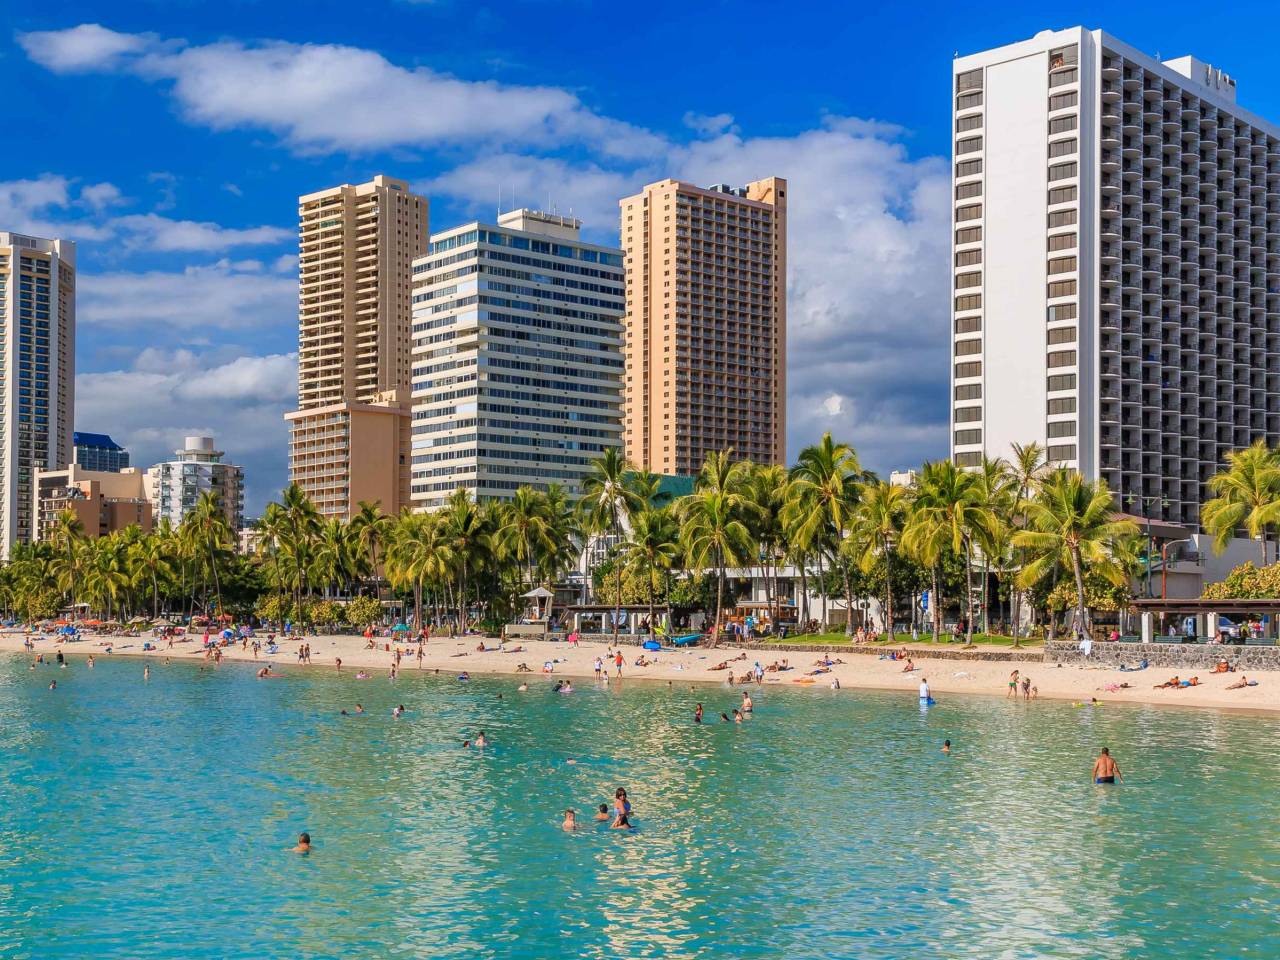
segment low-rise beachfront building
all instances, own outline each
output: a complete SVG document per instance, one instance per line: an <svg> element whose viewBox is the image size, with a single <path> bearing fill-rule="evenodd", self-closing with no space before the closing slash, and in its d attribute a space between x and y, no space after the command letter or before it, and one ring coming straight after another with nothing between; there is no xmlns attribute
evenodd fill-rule
<svg viewBox="0 0 1280 960"><path fill-rule="evenodd" d="M59 515L65 510L71 510L80 522L85 536L92 539L137 525L143 532L151 532L153 525L152 505L146 494L143 473L135 467L116 471L95 471L74 463L61 470L37 470L35 478L35 497L32 514L37 518L36 539L44 542L52 539Z"/></svg>
<svg viewBox="0 0 1280 960"><path fill-rule="evenodd" d="M145 480L147 496L151 503L156 524L166 519L175 527L193 510L202 493L212 492L220 504L232 531L237 532L242 527L244 500L244 475L241 466L223 462L224 452L215 449L213 438L204 436L187 436L183 449L175 450L175 459L154 465L147 470Z"/></svg>
<svg viewBox="0 0 1280 960"><path fill-rule="evenodd" d="M521 485L544 489L558 483L576 498L593 462L608 448L621 446L622 425L624 276L620 249L582 242L579 220L523 209L499 215L497 225L474 222L432 235L428 256L414 261L413 324L413 402L411 498L416 508L439 508L456 489L465 488L479 499L509 499Z"/></svg>

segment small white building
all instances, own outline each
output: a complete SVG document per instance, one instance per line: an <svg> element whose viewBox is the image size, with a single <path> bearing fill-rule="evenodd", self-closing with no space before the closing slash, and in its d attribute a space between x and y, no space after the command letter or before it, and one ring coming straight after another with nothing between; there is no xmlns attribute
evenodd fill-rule
<svg viewBox="0 0 1280 960"><path fill-rule="evenodd" d="M224 453L215 449L213 438L202 436L187 436L182 449L175 451L175 459L154 465L147 470L145 481L147 497L151 502L154 521L157 527L165 517L175 527L193 510L202 493L210 491L219 499L232 531L239 533L243 519L244 489L243 469L239 466L223 462Z"/></svg>

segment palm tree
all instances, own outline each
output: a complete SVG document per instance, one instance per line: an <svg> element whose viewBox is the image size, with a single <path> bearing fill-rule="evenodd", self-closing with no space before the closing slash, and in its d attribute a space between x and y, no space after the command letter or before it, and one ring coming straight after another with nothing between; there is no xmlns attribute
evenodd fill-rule
<svg viewBox="0 0 1280 960"><path fill-rule="evenodd" d="M791 514L793 534L803 541L811 543L818 552L826 551L833 565L839 564L839 548L845 537L855 510L862 471L856 453L848 444L834 442L828 431L818 443L802 450L791 472L788 508ZM853 609L852 584L847 565L841 564L846 606L846 634L853 634ZM823 588L823 627L826 628L826 592Z"/></svg>
<svg viewBox="0 0 1280 960"><path fill-rule="evenodd" d="M893 640L894 602L892 584L894 552L901 538L907 512L908 492L906 488L882 481L871 481L863 484L847 544L864 572L870 571L878 561L883 561L885 586L884 609L885 633L888 640Z"/></svg>
<svg viewBox="0 0 1280 960"><path fill-rule="evenodd" d="M50 538L54 548L62 554L63 569L71 604L71 618L74 623L76 616L76 547L85 537L84 527L75 511L68 507L62 510L57 514Z"/></svg>
<svg viewBox="0 0 1280 960"><path fill-rule="evenodd" d="M647 585L649 638L654 638L654 616L655 596L659 577L671 568L679 554L679 527L669 509L643 510L633 518L631 534L620 559L634 574L644 577Z"/></svg>
<svg viewBox="0 0 1280 960"><path fill-rule="evenodd" d="M192 511L186 520L206 551L217 599L217 613L220 618L223 612L219 569L219 554L228 548L232 540L231 530L219 496L212 491L204 491L199 497Z"/></svg>
<svg viewBox="0 0 1280 960"><path fill-rule="evenodd" d="M1018 506L1013 471L1003 459L983 457L981 463L973 472L977 482L979 498L991 509L991 521L987 528L978 532L977 543L982 553L982 593L980 604L984 634L989 632L989 583L993 559L998 569L1003 567L1004 558L1002 551L1008 546L1009 530Z"/></svg>
<svg viewBox="0 0 1280 960"><path fill-rule="evenodd" d="M622 518L640 508L643 500L630 483L631 469L618 447L609 447L592 463L590 472L583 480L582 488L583 494L579 504L583 519L583 526L586 531L598 535L609 534L618 545L622 538ZM615 600L613 618L613 643L617 644L619 628L621 597L621 568L615 563Z"/></svg>
<svg viewBox="0 0 1280 960"><path fill-rule="evenodd" d="M536 570L543 556L555 550L553 525L549 515L546 495L530 486L518 487L510 501L501 505L494 545L501 556L513 559L522 569L521 583L533 586Z"/></svg>
<svg viewBox="0 0 1280 960"><path fill-rule="evenodd" d="M143 537L132 544L129 549L131 564L135 571L135 577L139 577L150 584L153 603L153 619L159 619L160 581L172 577L173 571L169 545L165 537L155 534Z"/></svg>
<svg viewBox="0 0 1280 960"><path fill-rule="evenodd" d="M424 585L429 582L439 584L445 581L453 569L454 559L449 545L445 539L445 527L443 515L439 513L415 513L406 508L393 523L388 540L386 562L387 574L393 585L410 587L413 592L415 607L415 622L420 629L424 622L422 606Z"/></svg>
<svg viewBox="0 0 1280 960"><path fill-rule="evenodd" d="M1027 505L1028 528L1014 535L1014 545L1029 550L1034 556L1018 576L1018 585L1028 589L1057 569L1070 570L1077 588L1076 621L1078 629L1088 630L1087 609L1084 575L1086 566L1117 585L1126 582L1126 573L1111 557L1112 544L1121 539L1137 536L1140 528L1132 521L1115 519L1114 500L1105 482L1086 480L1074 471L1059 467L1041 481L1037 495Z"/></svg>
<svg viewBox="0 0 1280 960"><path fill-rule="evenodd" d="M374 502L363 500L358 503L356 515L351 518L349 526L355 540L361 567L369 570L375 580L375 592L380 602L382 597L379 555L385 544L393 522L392 518L383 513L380 508L380 501Z"/></svg>
<svg viewBox="0 0 1280 960"><path fill-rule="evenodd" d="M478 570L489 558L492 552L492 532L487 513L478 506L467 489L460 486L447 502L443 511L444 525L444 535L455 560L459 577L458 602L459 632L465 632L468 624L468 588L469 576Z"/></svg>
<svg viewBox="0 0 1280 960"><path fill-rule="evenodd" d="M904 529L903 542L922 562L934 569L934 637L936 642L941 618L941 597L937 596L938 586L937 567L947 549L963 557L965 566L966 602L966 645L972 646L973 626L972 554L976 538L990 530L995 516L983 498L977 476L959 468L950 459L926 464L922 470L908 523Z"/></svg>
<svg viewBox="0 0 1280 960"><path fill-rule="evenodd" d="M1238 530L1244 529L1249 536L1260 541L1262 566L1268 563L1267 538L1268 530L1280 524L1280 451L1268 448L1261 438L1248 448L1231 452L1227 456L1229 466L1209 479L1208 488L1216 496L1204 503L1200 516L1205 528L1214 538L1215 551L1222 552Z"/></svg>
<svg viewBox="0 0 1280 960"><path fill-rule="evenodd" d="M309 579L314 562L314 549L321 523L320 515L314 504L297 483L291 483L282 493L280 505L282 516L281 529L279 534L281 554L286 563L287 575L294 592L294 612L300 619L302 615L302 594L310 589Z"/></svg>
<svg viewBox="0 0 1280 960"><path fill-rule="evenodd" d="M779 559L785 552L785 526L783 516L787 499L788 481L786 468L780 465L753 466L749 469L746 487L752 536L758 545L762 573L765 578L767 599L771 608L771 617L775 630L779 621L777 568Z"/></svg>
<svg viewBox="0 0 1280 960"><path fill-rule="evenodd" d="M313 564L316 579L323 584L327 598L332 588L343 593L359 567L359 550L347 524L337 517L332 517L322 521L317 539Z"/></svg>
<svg viewBox="0 0 1280 960"><path fill-rule="evenodd" d="M743 500L741 493L721 492L711 489L699 489L682 499L677 506L682 524L681 533L686 560L691 568L701 571L713 566L717 575L717 596L712 645L718 645L722 617L724 586L727 565L744 565L754 550L748 528L741 518Z"/></svg>
<svg viewBox="0 0 1280 960"><path fill-rule="evenodd" d="M1011 445L1012 456L1008 462L1010 482L1016 491L1016 504L1011 522L1018 528L1026 528L1025 506L1029 498L1035 491L1047 468L1044 448L1035 442L1024 445L1015 443ZM1020 640L1021 606L1024 592L1013 586L1011 618L1016 647ZM1020 549L1013 559L1013 567L1020 570L1025 560Z"/></svg>

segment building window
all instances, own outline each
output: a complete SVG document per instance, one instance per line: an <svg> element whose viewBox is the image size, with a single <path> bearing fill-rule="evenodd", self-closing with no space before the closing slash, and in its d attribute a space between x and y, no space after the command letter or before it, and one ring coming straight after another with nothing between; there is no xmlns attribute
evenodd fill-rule
<svg viewBox="0 0 1280 960"><path fill-rule="evenodd" d="M983 165L983 160L980 158L957 162L955 170L955 176L962 177L976 175L982 173Z"/></svg>
<svg viewBox="0 0 1280 960"><path fill-rule="evenodd" d="M1052 305L1047 308L1047 319L1050 323L1059 321L1074 320L1077 316L1077 305L1073 303Z"/></svg>
<svg viewBox="0 0 1280 960"><path fill-rule="evenodd" d="M961 139L956 142L956 155L962 155L981 151L983 146L983 138L980 136Z"/></svg>
<svg viewBox="0 0 1280 960"><path fill-rule="evenodd" d="M1075 201L1077 198L1077 187L1073 185L1072 186L1053 188L1048 191L1048 203L1051 205Z"/></svg>
<svg viewBox="0 0 1280 960"><path fill-rule="evenodd" d="M978 316L960 317L955 320L955 333L960 334L980 332L982 327L982 319L980 315Z"/></svg>
<svg viewBox="0 0 1280 960"><path fill-rule="evenodd" d="M1057 251L1076 248L1077 242L1077 236L1075 232L1052 235L1048 237L1048 251Z"/></svg>
<svg viewBox="0 0 1280 960"><path fill-rule="evenodd" d="M1074 390L1076 387L1076 374L1060 374L1047 377L1047 390L1050 392L1059 392L1069 390Z"/></svg>
<svg viewBox="0 0 1280 960"><path fill-rule="evenodd" d="M956 423L966 423L977 422L982 419L982 409L980 406L956 407L954 414Z"/></svg>
<svg viewBox="0 0 1280 960"><path fill-rule="evenodd" d="M955 235L955 241L957 245L976 242L980 242L982 238L982 226L975 226L958 229Z"/></svg>
<svg viewBox="0 0 1280 960"><path fill-rule="evenodd" d="M1077 223L1077 212L1075 209L1050 212L1048 216L1048 225L1050 228L1074 225Z"/></svg>
<svg viewBox="0 0 1280 960"><path fill-rule="evenodd" d="M954 461L957 466L966 467L981 465L982 453L975 451L968 452L959 452L954 455Z"/></svg>
<svg viewBox="0 0 1280 960"><path fill-rule="evenodd" d="M957 93L962 93L970 91L983 89L983 71L978 69L956 75L956 85Z"/></svg>
<svg viewBox="0 0 1280 960"><path fill-rule="evenodd" d="M955 366L955 378L961 379L981 376L982 370L982 365L981 361L970 361L972 362L957 363Z"/></svg>
<svg viewBox="0 0 1280 960"><path fill-rule="evenodd" d="M1077 283L1074 279L1064 281L1056 281L1048 284L1048 297L1053 298L1073 296L1077 293Z"/></svg>
<svg viewBox="0 0 1280 960"><path fill-rule="evenodd" d="M970 272L957 275L955 282L956 289L963 289L981 286L982 282L982 277L981 272Z"/></svg>
<svg viewBox="0 0 1280 960"><path fill-rule="evenodd" d="M955 347L955 356L965 356L979 354L982 352L981 339L968 339L956 342Z"/></svg>
<svg viewBox="0 0 1280 960"><path fill-rule="evenodd" d="M956 101L956 106L957 110L961 110L981 106L983 101L983 95L981 91L958 95Z"/></svg>
<svg viewBox="0 0 1280 960"><path fill-rule="evenodd" d="M1077 269L1077 258L1073 256L1050 259L1048 263L1048 272L1050 275L1073 272Z"/></svg>
<svg viewBox="0 0 1280 960"><path fill-rule="evenodd" d="M1078 81L1078 70L1074 68L1051 73L1049 80L1049 87L1057 87Z"/></svg>
<svg viewBox="0 0 1280 960"><path fill-rule="evenodd" d="M956 123L956 132L959 133L980 128L983 124L983 119L981 114L973 114L957 118Z"/></svg>
<svg viewBox="0 0 1280 960"><path fill-rule="evenodd" d="M1068 343L1075 343L1077 332L1075 326L1070 327L1061 327L1053 328L1048 331L1048 344L1052 345Z"/></svg>
<svg viewBox="0 0 1280 960"><path fill-rule="evenodd" d="M960 251L955 254L955 266L960 267L971 266L980 264L982 260L982 251L980 248Z"/></svg>
<svg viewBox="0 0 1280 960"><path fill-rule="evenodd" d="M1049 157L1054 158L1072 155L1077 152L1077 146L1078 142L1076 138L1071 138L1052 142L1049 146Z"/></svg>
<svg viewBox="0 0 1280 960"><path fill-rule="evenodd" d="M1049 124L1048 131L1050 135L1073 131L1077 129L1078 123L1078 119L1076 115L1069 115L1071 116L1057 117L1049 120Z"/></svg>
<svg viewBox="0 0 1280 960"><path fill-rule="evenodd" d="M954 399L958 401L963 400L968 400L981 399L982 395L982 384L977 383L975 384L968 384L956 385L954 389Z"/></svg>
<svg viewBox="0 0 1280 960"><path fill-rule="evenodd" d="M1048 427L1047 434L1049 438L1076 437L1076 422L1069 420L1067 421L1055 421L1048 423Z"/></svg>
<svg viewBox="0 0 1280 960"><path fill-rule="evenodd" d="M955 191L955 199L960 200L982 196L982 185L981 181L974 181L956 185Z"/></svg>
<svg viewBox="0 0 1280 960"><path fill-rule="evenodd" d="M1047 355L1047 366L1050 368L1057 368L1069 366L1074 366L1076 363L1076 350L1064 350L1051 352Z"/></svg>
<svg viewBox="0 0 1280 960"><path fill-rule="evenodd" d="M954 436L955 445L967 445L978 444L982 442L982 433L981 429L966 429L955 431Z"/></svg>
<svg viewBox="0 0 1280 960"><path fill-rule="evenodd" d="M982 204L975 204L959 207L956 211L956 222L963 222L971 220L980 219L982 215Z"/></svg>
<svg viewBox="0 0 1280 960"><path fill-rule="evenodd" d="M955 297L955 309L957 312L977 309L981 309L981 294L969 294Z"/></svg>
<svg viewBox="0 0 1280 960"><path fill-rule="evenodd" d="M1049 167L1048 178L1050 182L1076 177L1078 168L1077 163L1072 162L1053 165Z"/></svg>
<svg viewBox="0 0 1280 960"><path fill-rule="evenodd" d="M1061 461L1074 460L1076 457L1076 448L1075 444L1067 444L1063 445L1050 445L1047 450L1047 458L1051 461Z"/></svg>
<svg viewBox="0 0 1280 960"><path fill-rule="evenodd" d="M1078 102L1078 95L1076 91L1070 91L1063 93L1054 95L1049 98L1049 109L1051 112L1076 106Z"/></svg>

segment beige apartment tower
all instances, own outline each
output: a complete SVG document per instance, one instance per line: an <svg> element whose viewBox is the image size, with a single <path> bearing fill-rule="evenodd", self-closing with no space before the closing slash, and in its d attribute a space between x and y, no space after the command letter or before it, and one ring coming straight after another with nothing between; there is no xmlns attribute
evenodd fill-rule
<svg viewBox="0 0 1280 960"><path fill-rule="evenodd" d="M735 456L767 464L785 463L786 379L786 180L774 176L739 187L720 185L705 189L671 179L652 184L621 203L621 235L626 271L624 441L627 457L637 468L663 474L695 474L709 452L731 447Z"/></svg>
<svg viewBox="0 0 1280 960"><path fill-rule="evenodd" d="M344 185L299 197L299 336L298 411L285 415L290 427L290 474L326 516L351 517L361 499L378 500L385 513L395 513L408 502L408 393L410 385L412 260L427 253L429 201L410 192L405 182L380 175L361 185Z"/></svg>

